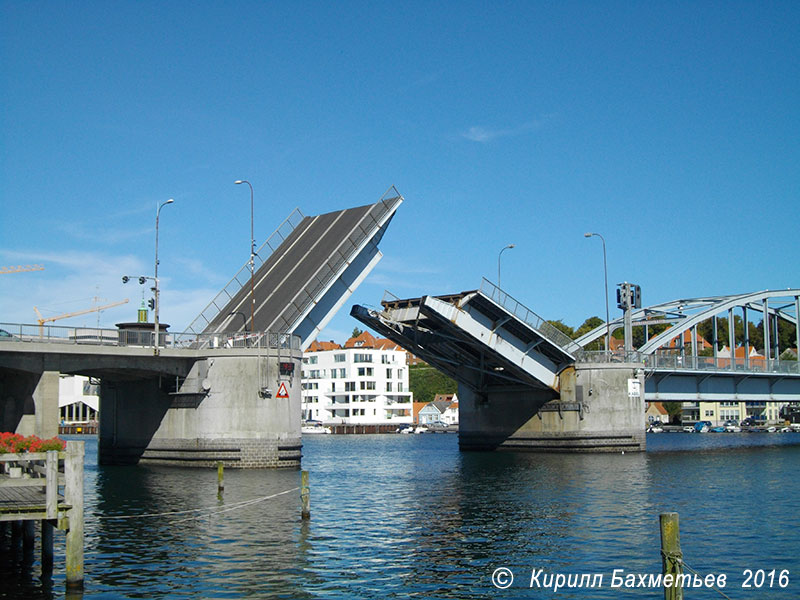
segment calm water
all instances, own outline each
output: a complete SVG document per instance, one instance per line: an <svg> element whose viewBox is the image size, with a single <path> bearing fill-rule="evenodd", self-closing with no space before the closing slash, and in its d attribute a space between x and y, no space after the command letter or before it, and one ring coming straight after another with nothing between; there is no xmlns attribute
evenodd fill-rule
<svg viewBox="0 0 800 600"><path fill-rule="evenodd" d="M302 523L298 491L248 505L235 504L299 487L299 472L226 470L224 500L216 499L216 471L141 467L96 467L96 441L87 441L86 508L86 591L74 598L516 598L662 598L661 589L611 589L611 571L622 568L627 573L660 573L658 513L680 512L682 547L687 564L703 573L728 574L726 594L732 598L794 599L800 597L800 544L797 537L800 500L800 434L649 434L647 454L605 455L566 455L459 453L456 435L305 436L303 466L311 472L312 520ZM56 532L56 570L51 581L40 582L38 561L30 567L3 553L0 568L0 598L64 598L63 534ZM529 589L532 568L562 574L604 573L603 588L562 590ZM740 587L743 569L790 570L789 586L747 590ZM114 520L106 517L212 508L228 511L209 518L202 513ZM513 585L504 591L493 588L490 575L499 567L508 567L516 575ZM690 590L686 599L722 597L712 590Z"/></svg>

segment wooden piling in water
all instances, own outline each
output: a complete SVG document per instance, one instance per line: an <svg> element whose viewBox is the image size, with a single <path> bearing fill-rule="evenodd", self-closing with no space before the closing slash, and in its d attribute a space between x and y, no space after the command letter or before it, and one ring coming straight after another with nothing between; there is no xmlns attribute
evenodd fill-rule
<svg viewBox="0 0 800 600"><path fill-rule="evenodd" d="M302 502L301 517L304 521L310 519L310 499L309 476L309 472L304 469L301 473L301 500Z"/></svg>
<svg viewBox="0 0 800 600"><path fill-rule="evenodd" d="M683 564L679 532L679 518L678 513L662 513L660 517L661 547L663 571L664 575L671 574L675 579L683 573ZM664 600L683 600L683 588L678 582L674 582L672 586L664 588Z"/></svg>
<svg viewBox="0 0 800 600"><path fill-rule="evenodd" d="M84 447L82 442L68 441L66 449L65 470L65 501L70 507L67 512L68 528L66 535L66 584L68 588L82 588L84 581L84 544L83 477Z"/></svg>
<svg viewBox="0 0 800 600"><path fill-rule="evenodd" d="M219 461L217 463L218 487L218 495L222 495L224 491L224 467L223 462Z"/></svg>

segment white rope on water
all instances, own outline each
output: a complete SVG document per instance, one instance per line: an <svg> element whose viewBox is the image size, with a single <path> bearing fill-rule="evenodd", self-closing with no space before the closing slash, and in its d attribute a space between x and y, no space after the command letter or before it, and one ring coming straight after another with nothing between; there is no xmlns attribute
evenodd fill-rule
<svg viewBox="0 0 800 600"><path fill-rule="evenodd" d="M207 513L201 514L177 521L182 522L197 518L201 518L231 511L278 497L287 494L298 491L301 488L297 487L270 495L247 500L221 506L211 506L202 508L168 512L127 515L98 515L96 519L109 520L138 519L146 518L170 517L194 513Z"/></svg>

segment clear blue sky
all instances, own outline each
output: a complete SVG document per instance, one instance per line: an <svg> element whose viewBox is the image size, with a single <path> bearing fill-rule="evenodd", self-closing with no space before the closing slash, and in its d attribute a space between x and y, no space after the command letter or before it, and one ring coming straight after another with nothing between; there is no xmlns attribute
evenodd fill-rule
<svg viewBox="0 0 800 600"><path fill-rule="evenodd" d="M684 298L799 286L800 155L800 3L796 2L31 2L0 0L0 266L42 262L45 271L0 276L0 322L35 322L34 304L47 316L90 307L95 295L110 302L129 297L132 303L101 313L102 326L133 318L141 297L139 285L121 285L121 274L153 274L155 205L174 197L161 214L162 319L181 331L248 258L250 231L249 190L232 182L247 178L255 188L256 239L259 245L296 205L307 215L374 202L393 183L406 198L381 245L385 258L348 302L377 305L385 288L402 297L475 289L483 276L496 280L498 251L509 242L517 245L502 257L502 287L542 316L576 326L590 315L604 316L602 247L599 238L584 239L584 231L601 232L607 240L611 311L615 284L626 279L641 285L645 304ZM341 341L357 324L343 308L321 337ZM95 324L97 316L89 315L60 324Z"/></svg>

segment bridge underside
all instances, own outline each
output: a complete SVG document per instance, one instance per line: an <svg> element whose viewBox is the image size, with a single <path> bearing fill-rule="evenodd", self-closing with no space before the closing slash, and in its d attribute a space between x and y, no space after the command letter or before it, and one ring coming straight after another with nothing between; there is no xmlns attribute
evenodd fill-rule
<svg viewBox="0 0 800 600"><path fill-rule="evenodd" d="M480 290L444 296L384 301L382 312L354 305L351 315L456 380L459 388L459 443L462 450L596 451L644 450L643 374L638 364L585 365L575 368L569 339L557 335L548 324L485 281Z"/></svg>

